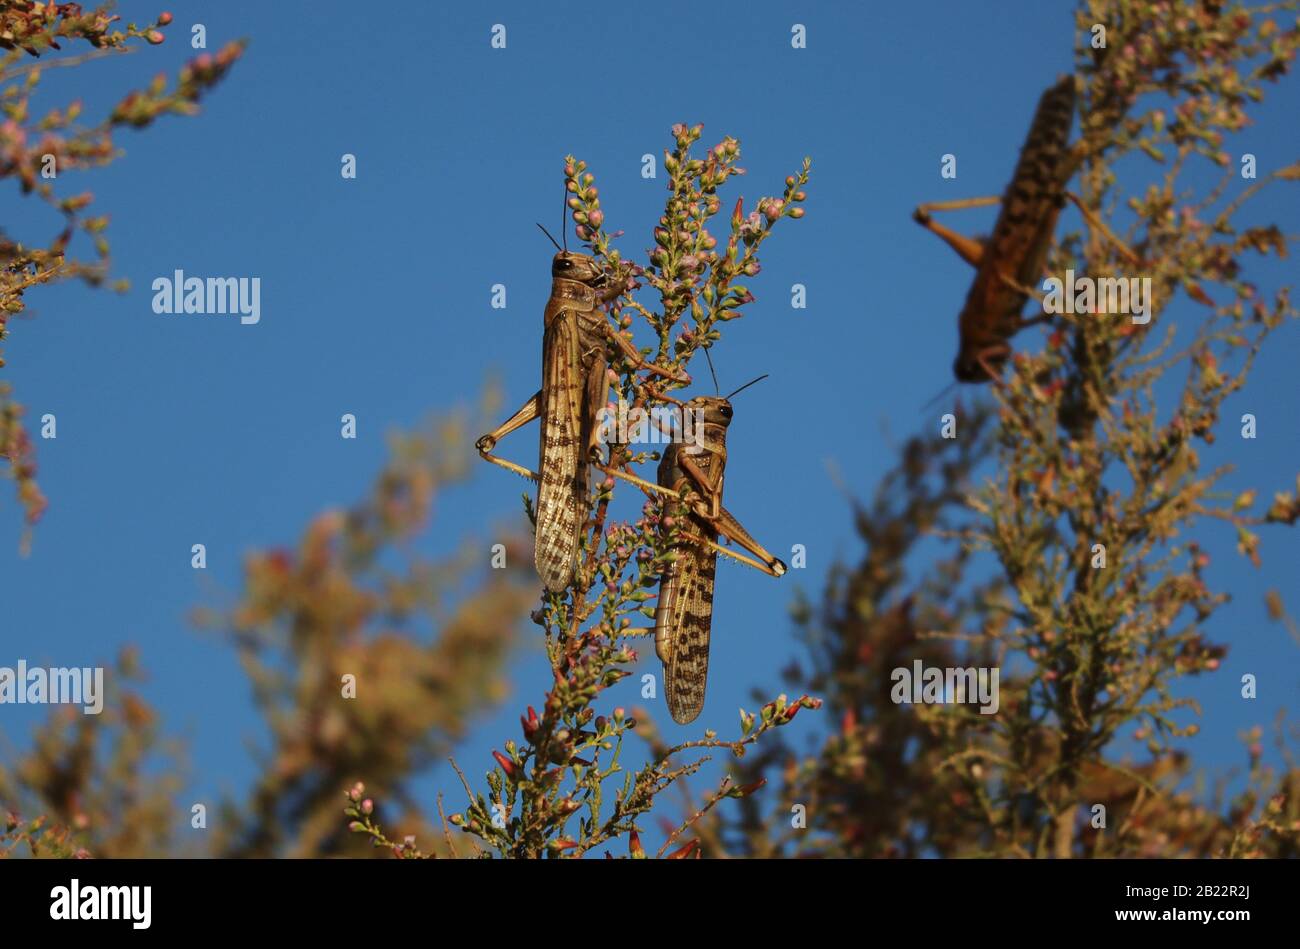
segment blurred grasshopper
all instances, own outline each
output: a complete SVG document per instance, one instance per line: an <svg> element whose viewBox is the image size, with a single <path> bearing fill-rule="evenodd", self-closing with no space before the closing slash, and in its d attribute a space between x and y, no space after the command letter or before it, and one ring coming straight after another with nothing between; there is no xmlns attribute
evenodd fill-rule
<svg viewBox="0 0 1300 949"><path fill-rule="evenodd" d="M726 397L696 396L685 405L701 419L704 429L703 449L676 440L666 448L658 469L658 493L672 495L663 507L663 524L673 555L660 580L659 600L655 615L655 646L665 669L664 693L673 719L681 725L695 720L702 708L706 686L717 553L722 553L778 578L786 572L785 564L762 547L721 504L726 460L726 432L733 414L729 399L757 379ZM717 544L719 533L750 551L758 561L731 551Z"/></svg>
<svg viewBox="0 0 1300 949"><path fill-rule="evenodd" d="M608 389L606 346L611 340L634 367L688 383L690 379L648 364L630 342L611 328L602 308L624 292L625 275L606 270L591 256L566 251L538 224L557 249L552 265L552 290L544 312L542 387L515 414L475 443L482 458L540 483L536 506L535 567L547 590L560 593L570 584L588 506L588 466L597 444L597 413L605 406ZM541 417L539 473L490 454L500 439L537 417Z"/></svg>
<svg viewBox="0 0 1300 949"><path fill-rule="evenodd" d="M977 383L996 380L1010 352L1009 339L1024 327L1043 320L1042 315L1023 321L1020 314L1042 273L1058 218L1067 197L1075 203L1091 226L1096 226L1135 263L1140 262L1066 186L1081 158L1081 150L1066 148L1076 102L1074 78L1066 75L1044 93L1040 100L1014 173L1004 196L922 204L914 211L914 219L940 237L977 270L959 319L959 351L952 368L958 382ZM1001 207L991 238L982 241L968 238L932 221L929 212L985 206L999 203Z"/></svg>

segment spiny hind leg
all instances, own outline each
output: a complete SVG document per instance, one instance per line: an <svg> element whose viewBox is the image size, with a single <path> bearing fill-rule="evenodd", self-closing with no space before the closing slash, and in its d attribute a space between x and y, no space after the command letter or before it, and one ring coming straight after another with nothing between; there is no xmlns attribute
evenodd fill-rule
<svg viewBox="0 0 1300 949"><path fill-rule="evenodd" d="M723 546L711 540L693 532L682 530L677 535L683 540L709 548L716 552L755 568L774 577L783 576L787 569L785 564L777 558L773 557L769 563L762 562Z"/></svg>
<svg viewBox="0 0 1300 949"><path fill-rule="evenodd" d="M1001 198L996 196L985 197L926 203L918 206L913 213L914 220L941 238L960 256L974 267L978 267L982 260L985 246L983 242L962 235L943 225L932 220L931 212L957 210L1000 204Z"/></svg>
<svg viewBox="0 0 1300 949"><path fill-rule="evenodd" d="M540 481L539 475L527 468L497 457L490 453L499 440L536 418L540 415L541 391L539 390L513 415L491 432L480 437L476 443L476 447L481 457L486 460L531 480Z"/></svg>

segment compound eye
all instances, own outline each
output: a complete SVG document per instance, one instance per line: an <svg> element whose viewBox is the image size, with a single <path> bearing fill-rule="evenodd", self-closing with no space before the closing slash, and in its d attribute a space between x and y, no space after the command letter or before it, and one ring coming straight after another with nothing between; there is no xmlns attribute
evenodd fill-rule
<svg viewBox="0 0 1300 949"><path fill-rule="evenodd" d="M732 407L724 405L720 409L720 413L724 418L728 419L732 418L733 412Z"/></svg>
<svg viewBox="0 0 1300 949"><path fill-rule="evenodd" d="M560 258L555 265L557 269L564 270L570 270L573 266L572 261L566 258Z"/></svg>

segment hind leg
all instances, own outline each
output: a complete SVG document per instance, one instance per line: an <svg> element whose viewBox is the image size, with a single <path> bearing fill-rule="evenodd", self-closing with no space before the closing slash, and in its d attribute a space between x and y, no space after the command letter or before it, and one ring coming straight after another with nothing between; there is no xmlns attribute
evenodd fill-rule
<svg viewBox="0 0 1300 949"><path fill-rule="evenodd" d="M983 242L966 237L932 220L931 211L945 211L987 206L1000 203L1001 197L988 197L926 203L918 206L913 213L913 219L946 242L956 253L973 266L978 267L982 259L985 246Z"/></svg>

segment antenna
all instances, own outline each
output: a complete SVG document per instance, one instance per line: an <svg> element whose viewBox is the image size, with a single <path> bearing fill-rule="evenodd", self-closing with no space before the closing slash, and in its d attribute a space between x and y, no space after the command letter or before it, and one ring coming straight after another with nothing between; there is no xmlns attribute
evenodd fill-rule
<svg viewBox="0 0 1300 949"><path fill-rule="evenodd" d="M729 400L737 394L747 388L768 377L769 374L765 373L736 389L726 397Z"/></svg>
<svg viewBox="0 0 1300 949"><path fill-rule="evenodd" d="M926 403L922 408L923 412L928 410L937 403L945 396L952 392L957 387L958 382L954 381L945 387L935 396Z"/></svg>
<svg viewBox="0 0 1300 949"><path fill-rule="evenodd" d="M720 391L715 371L709 353L709 348L705 346L704 350L714 384L715 388L715 394L720 395Z"/></svg>
<svg viewBox="0 0 1300 949"><path fill-rule="evenodd" d="M539 223L536 224L558 250L561 250L560 244L554 240L553 236Z"/></svg>

